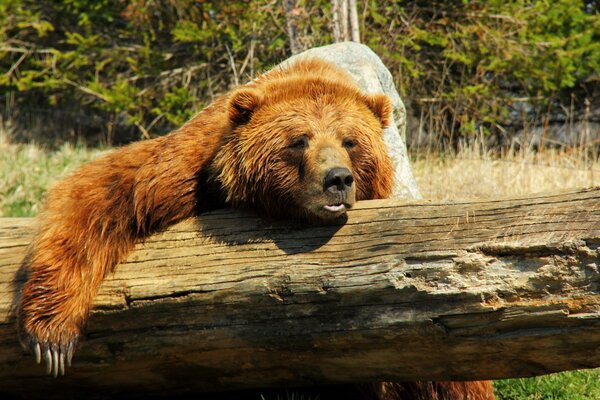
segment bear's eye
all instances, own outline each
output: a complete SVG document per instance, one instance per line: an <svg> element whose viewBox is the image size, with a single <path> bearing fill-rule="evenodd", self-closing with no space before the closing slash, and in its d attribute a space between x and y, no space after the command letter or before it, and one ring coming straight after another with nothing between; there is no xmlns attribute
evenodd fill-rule
<svg viewBox="0 0 600 400"><path fill-rule="evenodd" d="M354 139L350 139L348 138L343 140L342 145L345 148L349 149L354 148L357 144L357 143Z"/></svg>
<svg viewBox="0 0 600 400"><path fill-rule="evenodd" d="M308 147L308 139L306 136L302 136L292 140L288 147L291 149L298 150L304 149Z"/></svg>

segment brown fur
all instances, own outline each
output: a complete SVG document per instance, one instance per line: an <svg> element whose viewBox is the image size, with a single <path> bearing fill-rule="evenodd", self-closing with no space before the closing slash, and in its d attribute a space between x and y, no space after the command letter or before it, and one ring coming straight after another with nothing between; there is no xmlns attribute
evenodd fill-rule
<svg viewBox="0 0 600 400"><path fill-rule="evenodd" d="M375 385L375 397L379 400L494 400L493 387L491 381L476 381L454 382L445 381L437 382L420 381L416 382L407 382L397 383L385 382Z"/></svg>
<svg viewBox="0 0 600 400"><path fill-rule="evenodd" d="M101 281L129 252L137 241L178 221L218 206L228 205L253 209L267 215L308 219L334 218L340 215L324 211L324 205L342 203L349 207L357 200L389 197L391 191L393 169L381 136L382 127L389 125L392 107L385 95L362 95L344 72L325 62L310 60L299 62L285 69L276 69L218 99L176 131L164 137L132 144L84 166L51 189L40 221L40 228L25 262L29 275L22 292L18 314L21 340L25 346L43 354L53 373L63 372L82 334L93 298ZM337 196L323 190L324 175L333 167L344 167L352 172L354 183L347 193ZM379 394L386 399L396 386L383 383ZM472 397L447 397L452 400Z"/></svg>

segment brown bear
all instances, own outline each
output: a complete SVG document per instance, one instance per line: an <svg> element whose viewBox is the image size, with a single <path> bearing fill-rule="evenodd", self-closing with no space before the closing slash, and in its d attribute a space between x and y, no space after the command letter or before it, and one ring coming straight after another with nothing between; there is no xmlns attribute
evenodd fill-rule
<svg viewBox="0 0 600 400"><path fill-rule="evenodd" d="M171 134L127 146L84 166L52 188L40 218L39 229L25 262L29 277L23 288L18 311L21 342L34 353L38 363L44 358L49 373L63 374L81 337L93 298L102 280L129 252L137 241L180 220L217 207L228 206L251 209L272 217L325 220L341 217L358 200L384 198L390 196L393 176L392 165L382 138L382 129L390 123L392 107L388 98L382 94L366 95L360 92L345 72L324 61L304 60L287 67L276 69L221 97ZM414 396L443 387L439 393L453 393L448 399L492 399L491 387L464 383L457 392L455 385L429 384L405 386L390 383L373 387L379 398L399 398L413 390Z"/></svg>

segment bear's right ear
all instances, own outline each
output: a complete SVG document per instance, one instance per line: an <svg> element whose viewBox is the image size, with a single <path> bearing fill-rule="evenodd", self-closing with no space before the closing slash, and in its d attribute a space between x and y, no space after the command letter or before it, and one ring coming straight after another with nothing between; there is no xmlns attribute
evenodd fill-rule
<svg viewBox="0 0 600 400"><path fill-rule="evenodd" d="M365 100L368 106L373 113L379 120L383 128L389 127L392 121L393 106L388 96L383 94L372 94L368 95L365 95Z"/></svg>
<svg viewBox="0 0 600 400"><path fill-rule="evenodd" d="M263 95L259 90L247 87L243 87L233 92L229 100L228 113L230 121L237 125L247 123L254 112L263 102Z"/></svg>

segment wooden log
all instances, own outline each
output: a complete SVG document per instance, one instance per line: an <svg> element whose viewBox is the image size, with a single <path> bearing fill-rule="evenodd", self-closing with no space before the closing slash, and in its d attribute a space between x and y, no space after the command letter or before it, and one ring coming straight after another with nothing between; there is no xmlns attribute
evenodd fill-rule
<svg viewBox="0 0 600 400"><path fill-rule="evenodd" d="M89 325L87 339L74 357L74 364L65 377L50 379L17 342L12 309L23 277L18 268L32 235L34 220L3 218L0 224L0 393L50 397L56 393L72 395L82 391L107 394L148 390L154 395L267 387L386 380L461 380L518 377L600 366L600 311L598 249L600 242L600 189L537 195L526 198L441 204L393 200L360 202L344 223L310 226L292 222L264 220L252 214L223 210L184 222L147 240L102 284Z"/></svg>

